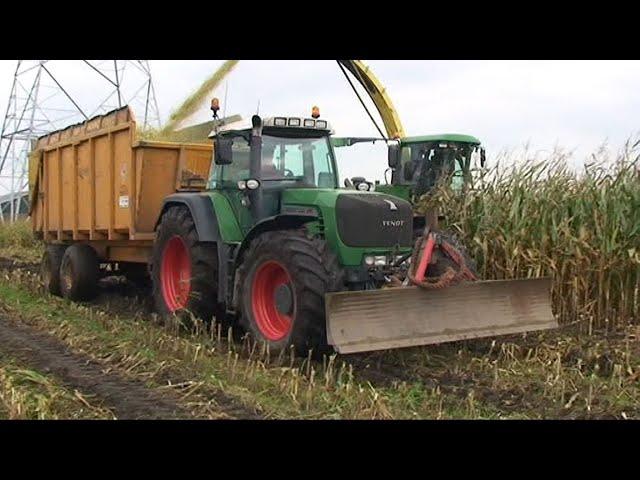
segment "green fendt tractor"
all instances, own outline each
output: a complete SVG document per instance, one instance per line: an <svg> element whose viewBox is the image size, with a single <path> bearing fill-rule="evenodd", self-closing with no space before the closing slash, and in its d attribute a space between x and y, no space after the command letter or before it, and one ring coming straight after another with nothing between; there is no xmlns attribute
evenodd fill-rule
<svg viewBox="0 0 640 480"><path fill-rule="evenodd" d="M432 241L426 241L414 252L413 212L409 202L388 194L340 189L329 123L317 118L282 117L264 118L255 115L247 127L214 131L214 163L206 192L183 192L167 196L158 222L151 269L157 310L167 317L187 310L203 318L227 319L276 351L293 346L300 355L309 350L324 351L329 344L342 353L410 346L555 327L548 300L548 279L462 283L452 288L429 290L410 285L427 286L430 272L446 270L433 253L439 247Z"/></svg>

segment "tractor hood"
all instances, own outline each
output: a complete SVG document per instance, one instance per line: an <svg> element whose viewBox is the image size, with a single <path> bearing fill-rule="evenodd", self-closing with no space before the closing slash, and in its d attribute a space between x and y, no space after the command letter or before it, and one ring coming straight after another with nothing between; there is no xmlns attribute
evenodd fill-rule
<svg viewBox="0 0 640 480"><path fill-rule="evenodd" d="M284 207L316 207L321 215L324 232L328 241L335 244L339 252L349 252L355 255L357 250L360 254L365 251L388 251L399 248L404 249L412 247L413 217L411 203L393 196L374 192L360 192L353 190L317 189L291 189L283 192L282 203Z"/></svg>
<svg viewBox="0 0 640 480"><path fill-rule="evenodd" d="M381 247L408 246L412 243L412 211L410 203L386 195L378 194L374 195L358 193L350 194L346 193L338 196L335 206L335 210L338 233L345 245L353 247Z"/></svg>

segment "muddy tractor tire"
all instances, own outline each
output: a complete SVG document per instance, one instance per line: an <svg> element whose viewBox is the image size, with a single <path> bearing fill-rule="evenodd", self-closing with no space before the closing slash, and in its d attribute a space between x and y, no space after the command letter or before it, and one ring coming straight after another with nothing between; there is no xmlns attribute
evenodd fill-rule
<svg viewBox="0 0 640 480"><path fill-rule="evenodd" d="M56 296L61 296L60 283L60 266L65 252L68 246L66 245L47 245L42 257L40 269L40 278L47 292Z"/></svg>
<svg viewBox="0 0 640 480"><path fill-rule="evenodd" d="M297 355L306 356L311 349L315 357L331 350L327 343L324 293L342 290L344 283L344 275L337 258L328 248L324 240L308 237L303 230L284 230L264 233L252 241L244 256L238 272L240 289L239 300L241 326L253 339L267 344L270 352L277 353L293 346Z"/></svg>
<svg viewBox="0 0 640 480"><path fill-rule="evenodd" d="M175 206L169 208L164 214L158 227L152 255L151 274L155 309L164 320L174 316L188 321L192 316L208 322L215 318L217 322L224 322L225 307L217 301L218 272L217 249L215 243L199 242L194 221L188 208L181 206Z"/></svg>
<svg viewBox="0 0 640 480"><path fill-rule="evenodd" d="M446 272L449 267L455 271L459 268L453 260L443 253L438 251L434 251L434 262L428 266L426 274L427 277L440 277ZM440 231L435 233L437 233L441 239L447 242L460 252L461 252L467 267L477 278L478 276L477 265L468 253L467 249L465 248L455 235L449 232Z"/></svg>
<svg viewBox="0 0 640 480"><path fill-rule="evenodd" d="M89 300L96 296L98 291L98 284L100 277L99 264L99 260L95 250L91 246L84 244L75 244L67 248L63 256L60 268L60 290L63 297L73 301L80 301Z"/></svg>

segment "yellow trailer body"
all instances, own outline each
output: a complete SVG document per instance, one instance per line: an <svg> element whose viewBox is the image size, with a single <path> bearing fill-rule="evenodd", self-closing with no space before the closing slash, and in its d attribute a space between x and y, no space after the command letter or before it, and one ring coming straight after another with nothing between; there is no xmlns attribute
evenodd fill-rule
<svg viewBox="0 0 640 480"><path fill-rule="evenodd" d="M147 262L155 235L154 229L164 198L178 191L205 189L211 163L213 144L178 143L136 140L136 122L130 107L122 108L39 138L29 158L29 175L32 225L36 236L50 243L90 243L104 261Z"/></svg>

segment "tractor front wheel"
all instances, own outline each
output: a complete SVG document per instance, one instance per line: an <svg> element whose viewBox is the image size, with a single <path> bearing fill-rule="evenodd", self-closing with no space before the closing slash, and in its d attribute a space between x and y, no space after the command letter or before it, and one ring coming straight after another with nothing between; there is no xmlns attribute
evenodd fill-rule
<svg viewBox="0 0 640 480"><path fill-rule="evenodd" d="M241 325L253 338L268 345L270 351L276 353L293 346L298 355L305 355L312 349L317 355L327 351L327 344L324 297L325 293L340 290L344 283L340 266L335 255L330 252L324 240L308 237L303 230L284 230L264 233L252 241L244 257L239 272Z"/></svg>

